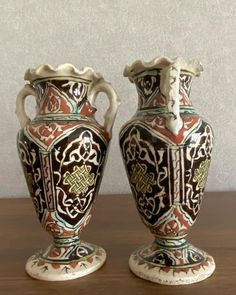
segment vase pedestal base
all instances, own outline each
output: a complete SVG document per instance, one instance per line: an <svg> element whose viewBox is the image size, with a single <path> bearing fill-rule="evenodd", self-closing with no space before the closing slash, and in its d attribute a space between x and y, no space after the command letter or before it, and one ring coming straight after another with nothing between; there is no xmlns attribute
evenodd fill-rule
<svg viewBox="0 0 236 295"><path fill-rule="evenodd" d="M79 243L66 246L68 247L60 247L53 245L49 246L45 252L42 251L37 253L29 258L26 264L26 272L32 277L36 279L48 281L61 281L74 279L85 276L99 269L104 263L106 259L106 253L104 249L98 246L88 243L80 241Z"/></svg>
<svg viewBox="0 0 236 295"><path fill-rule="evenodd" d="M215 269L215 265L213 257L209 255L205 252L185 242L183 247L176 247L164 248L155 243L141 248L132 253L129 260L129 266L132 272L139 277L157 283L167 285L185 285L199 282L211 276Z"/></svg>

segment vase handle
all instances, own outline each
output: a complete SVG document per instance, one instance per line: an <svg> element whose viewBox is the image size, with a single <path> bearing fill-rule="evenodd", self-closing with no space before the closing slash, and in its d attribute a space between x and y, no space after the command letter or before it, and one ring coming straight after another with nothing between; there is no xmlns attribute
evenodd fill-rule
<svg viewBox="0 0 236 295"><path fill-rule="evenodd" d="M17 96L16 103L16 114L22 128L26 127L31 121L31 120L27 115L25 111L25 107L24 106L25 102L25 98L29 95L35 96L36 98L36 91L31 84L26 84L22 90L21 90Z"/></svg>
<svg viewBox="0 0 236 295"><path fill-rule="evenodd" d="M161 72L161 76L160 89L162 94L163 94L167 101L168 116L166 122L166 126L173 134L178 135L179 132L183 125L183 123L182 119L180 115L180 106L179 108L180 100L179 87L180 69L180 65L177 61L164 68Z"/></svg>
<svg viewBox="0 0 236 295"><path fill-rule="evenodd" d="M107 82L102 79L100 79L92 85L89 95L89 101L93 106L97 97L97 96L100 92L104 92L107 96L109 100L109 106L104 116L104 127L110 136L111 138L112 134L112 129L117 112L117 110L120 104L120 100L111 84Z"/></svg>

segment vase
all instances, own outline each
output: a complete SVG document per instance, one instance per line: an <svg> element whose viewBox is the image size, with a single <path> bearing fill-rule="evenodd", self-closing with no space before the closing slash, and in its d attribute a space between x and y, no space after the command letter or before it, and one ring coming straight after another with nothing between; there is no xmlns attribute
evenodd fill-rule
<svg viewBox="0 0 236 295"><path fill-rule="evenodd" d="M190 98L190 89L193 76L199 76L203 69L198 61L186 61L182 58L171 59L164 57L158 57L150 62L137 61L125 68L124 74L136 87L138 94L138 108L134 116L122 128L120 132L120 146L130 185L141 220L149 229L154 236L154 242L150 245L143 246L131 254L129 261L129 265L132 272L141 278L162 284L171 285L190 284L206 279L214 272L215 266L214 260L209 254L187 242L186 237L197 217L200 207L207 179L213 145L213 131L209 124L200 117L192 105Z"/></svg>
<svg viewBox="0 0 236 295"><path fill-rule="evenodd" d="M55 68L49 65L41 65L33 69L28 69L25 74L25 80L29 82L17 95L16 112L22 128L18 133L17 142L18 152L29 191L39 220L42 226L53 238L53 243L44 251L40 251L29 258L26 264L26 271L31 277L42 280L59 281L72 279L84 276L99 269L105 263L106 255L104 248L80 240L80 235L84 228L88 224L91 217L91 210L101 182L114 121L119 103L119 99L111 85L103 79L101 75L89 67L79 70L70 64L63 64ZM110 105L105 114L104 127L97 122L94 115L97 110L94 103L99 92L103 92L107 95ZM24 104L25 98L29 95L34 96L36 100L36 117L31 120L26 114Z"/></svg>

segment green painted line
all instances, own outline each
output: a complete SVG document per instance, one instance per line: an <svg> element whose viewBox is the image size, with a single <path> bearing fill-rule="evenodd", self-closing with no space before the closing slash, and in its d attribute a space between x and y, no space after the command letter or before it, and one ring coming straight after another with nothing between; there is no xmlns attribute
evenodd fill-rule
<svg viewBox="0 0 236 295"><path fill-rule="evenodd" d="M135 116L145 115L146 116L162 114L168 114L169 112L167 108L168 107L162 107L158 108L145 108L138 110L135 114ZM197 114L197 113L193 107L180 107L180 114Z"/></svg>

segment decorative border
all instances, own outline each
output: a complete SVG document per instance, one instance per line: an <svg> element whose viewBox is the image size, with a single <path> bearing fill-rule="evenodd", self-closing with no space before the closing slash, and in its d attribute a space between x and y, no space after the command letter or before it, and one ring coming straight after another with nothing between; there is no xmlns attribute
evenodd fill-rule
<svg viewBox="0 0 236 295"><path fill-rule="evenodd" d="M42 64L38 66L35 68L29 68L26 72L24 78L24 79L30 82L32 82L39 79L52 78L71 77L86 80L93 81L103 79L102 75L100 73L96 73L91 67L84 67L84 68L80 70L71 64L67 63L59 65L56 67L54 67L48 64Z"/></svg>
<svg viewBox="0 0 236 295"><path fill-rule="evenodd" d="M154 107L148 108L150 107L145 107L147 108L138 109L134 116L136 117L139 116L147 116L156 115L165 114L169 114L167 107L157 107L159 108ZM194 115L198 114L192 106L180 106L180 114L194 114Z"/></svg>
<svg viewBox="0 0 236 295"><path fill-rule="evenodd" d="M181 70L183 70L195 76L200 76L201 72L203 71L203 67L199 61L197 60L193 60L187 61L180 57L173 58L173 59L165 57L159 57L159 56L148 62L140 61L142 60L137 60L130 66L126 66L124 70L123 74L126 78L127 76L131 82L134 82L134 77L144 71L149 71L155 69L161 69L172 64L177 63L180 65Z"/></svg>
<svg viewBox="0 0 236 295"><path fill-rule="evenodd" d="M41 251L35 254L29 258L26 264L26 272L32 277L40 280L51 281L62 281L74 279L82 277L99 269L105 262L106 258L106 254L105 250L101 247L85 242L81 242L82 244L93 248L92 254L85 256L75 260L71 260L67 262L62 262L55 260L48 260L43 257L43 252Z"/></svg>
<svg viewBox="0 0 236 295"><path fill-rule="evenodd" d="M213 257L206 252L202 251L205 255L205 260L197 264L192 265L188 265L180 267L171 267L163 265L152 263L147 261L139 255L143 247L132 253L129 259L129 266L132 272L139 277L153 282L165 285L183 285L195 283L202 281L211 276L215 270L215 263Z"/></svg>

